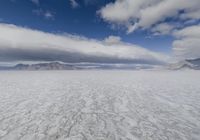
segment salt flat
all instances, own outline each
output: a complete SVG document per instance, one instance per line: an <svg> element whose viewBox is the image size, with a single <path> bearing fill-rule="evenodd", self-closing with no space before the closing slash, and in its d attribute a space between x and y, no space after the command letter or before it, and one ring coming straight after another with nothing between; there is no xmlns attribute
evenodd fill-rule
<svg viewBox="0 0 200 140"><path fill-rule="evenodd" d="M0 71L0 140L53 140L57 139L62 140L154 140L200 140L200 71L116 71L94 71L90 71L6 71Z"/></svg>

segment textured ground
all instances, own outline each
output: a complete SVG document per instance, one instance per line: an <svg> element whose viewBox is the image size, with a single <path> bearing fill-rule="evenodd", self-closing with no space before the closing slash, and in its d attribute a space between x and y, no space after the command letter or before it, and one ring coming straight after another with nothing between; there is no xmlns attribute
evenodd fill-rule
<svg viewBox="0 0 200 140"><path fill-rule="evenodd" d="M57 139L62 140L150 140L200 140L200 72L196 71L183 71L179 72L159 71L61 71L9 72L1 72L0 73L0 140L53 140Z"/></svg>

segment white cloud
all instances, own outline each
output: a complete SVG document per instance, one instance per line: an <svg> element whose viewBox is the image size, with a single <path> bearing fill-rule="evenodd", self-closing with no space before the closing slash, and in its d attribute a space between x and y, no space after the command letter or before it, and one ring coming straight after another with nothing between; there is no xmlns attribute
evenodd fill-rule
<svg viewBox="0 0 200 140"><path fill-rule="evenodd" d="M200 25L195 25L193 26L187 27L181 30L177 31L174 32L174 36L178 38L184 38L191 37L200 38Z"/></svg>
<svg viewBox="0 0 200 140"><path fill-rule="evenodd" d="M44 13L44 17L47 19L54 19L54 17L53 13L49 12L51 11L47 11Z"/></svg>
<svg viewBox="0 0 200 140"><path fill-rule="evenodd" d="M70 0L70 3L72 8L76 8L80 6L79 5L76 0Z"/></svg>
<svg viewBox="0 0 200 140"><path fill-rule="evenodd" d="M128 33L132 32L136 29L140 28L145 29L151 28L154 25L170 17L179 17L179 18L183 17L187 19L199 18L199 14L200 0L147 0L117 0L113 3L108 3L105 7L101 8L98 12L103 19L107 22L111 23L112 24L119 24L126 27ZM181 14L179 12L182 10L186 11L185 12Z"/></svg>
<svg viewBox="0 0 200 140"><path fill-rule="evenodd" d="M152 63L156 63L160 61L165 61L166 57L158 53L153 52L135 45L133 44L129 44L121 42L117 44L113 45L107 45L104 41L100 41L77 36L67 35L61 35L49 33L41 32L43 31L34 30L13 25L5 24L0 24L0 61L18 61L16 60L23 61L35 61L33 60L43 61L47 60L50 61L77 62L89 62L118 63L122 62L125 63L129 62ZM119 38L113 37L119 41Z"/></svg>
<svg viewBox="0 0 200 140"><path fill-rule="evenodd" d="M110 36L106 38L105 38L104 42L109 45L109 44L112 45L113 44L117 44L121 43L121 38L118 36Z"/></svg>
<svg viewBox="0 0 200 140"><path fill-rule="evenodd" d="M128 27L127 31L127 34L129 34L133 32L137 27L138 24L136 23L132 25L130 24L128 24L127 29Z"/></svg>
<svg viewBox="0 0 200 140"><path fill-rule="evenodd" d="M198 10L189 10L185 13L181 15L181 18L184 19L200 19L200 8L196 9Z"/></svg>
<svg viewBox="0 0 200 140"><path fill-rule="evenodd" d="M196 25L188 27L187 27L183 29L175 31L174 34L174 36L178 39L173 42L173 48L175 56L179 59L181 59L200 58L200 25Z"/></svg>
<svg viewBox="0 0 200 140"><path fill-rule="evenodd" d="M151 29L151 33L152 31L154 35L165 35L170 34L174 27L175 26L166 23L162 23L157 25Z"/></svg>

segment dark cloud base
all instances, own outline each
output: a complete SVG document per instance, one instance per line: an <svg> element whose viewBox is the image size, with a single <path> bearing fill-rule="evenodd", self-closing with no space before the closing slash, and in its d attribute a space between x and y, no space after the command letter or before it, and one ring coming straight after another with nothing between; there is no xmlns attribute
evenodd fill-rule
<svg viewBox="0 0 200 140"><path fill-rule="evenodd" d="M41 49L39 50L29 49L11 48L6 48L1 47L0 50L0 61L4 62L21 61L59 61L67 63L79 63L83 62L96 63L124 63L129 64L127 63L144 64L153 64L151 65L163 64L163 62L156 60L149 60L133 59L117 58L114 56L105 56L91 55L80 53L68 52L60 51L52 49Z"/></svg>

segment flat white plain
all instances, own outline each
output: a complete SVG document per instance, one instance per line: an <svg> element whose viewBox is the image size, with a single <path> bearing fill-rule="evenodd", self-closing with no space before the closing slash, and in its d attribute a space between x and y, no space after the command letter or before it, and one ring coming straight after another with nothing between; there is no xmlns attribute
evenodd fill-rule
<svg viewBox="0 0 200 140"><path fill-rule="evenodd" d="M199 140L200 136L200 71L116 71L95 71L89 71L12 71L8 72L4 71L0 72L0 140L53 140L57 139L62 140L154 140Z"/></svg>

